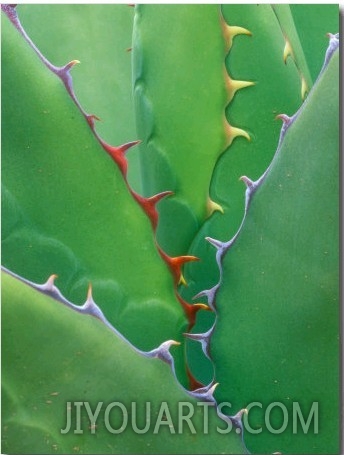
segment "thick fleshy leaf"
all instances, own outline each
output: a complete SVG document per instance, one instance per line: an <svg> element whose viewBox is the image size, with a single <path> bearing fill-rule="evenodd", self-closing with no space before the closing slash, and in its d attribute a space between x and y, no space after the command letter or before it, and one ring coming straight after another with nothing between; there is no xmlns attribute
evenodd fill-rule
<svg viewBox="0 0 344 455"><path fill-rule="evenodd" d="M88 284L92 282L95 299L112 323L117 327L135 344L144 349L150 349L168 338L180 338L186 323L182 309L174 294L172 277L156 249L150 221L129 192L119 170L94 137L86 121L73 103L59 79L47 69L5 16L2 25L3 42L2 51L2 171L3 195L2 231L3 235L2 252L3 265L20 275L35 282L44 282L53 272L59 276L59 286L67 298L77 303L85 300Z"/></svg>
<svg viewBox="0 0 344 455"><path fill-rule="evenodd" d="M82 63L73 70L74 89L80 103L88 113L96 115L100 120L96 122L96 130L106 142L124 143L136 139L136 134L131 79L131 56L130 51L132 40L132 31L134 10L127 5L102 5L98 4L78 5L73 4L63 5L46 4L34 5L20 4L17 8L22 24L32 40L47 58L56 65L62 65L69 61L76 59ZM139 158L137 153L128 151L127 157L130 163L129 172L129 178L136 191L141 192L141 178L139 168Z"/></svg>
<svg viewBox="0 0 344 455"><path fill-rule="evenodd" d="M219 276L214 247L204 240L205 236L224 240L235 233L241 224L245 207L245 186L239 177L246 175L253 179L259 178L269 165L277 145L281 122L275 120L276 115L283 112L292 113L301 105L301 80L294 62L289 58L285 65L283 58L285 37L271 5L222 5L223 16L227 27L231 45L226 60L226 69L231 80L229 87L232 97L226 111L228 123L241 129L241 133L233 141L217 162L210 188L211 197L219 202L224 209L224 213L215 213L201 228L194 240L190 253L201 258L199 262L187 266L185 275L190 287L183 290L183 297L188 298L205 289L210 289L218 282ZM209 370L207 377L204 373L204 364L190 354L190 362L195 375L200 379L211 376L213 371ZM205 316L193 330L197 333L203 333L209 330L214 321L211 317L207 322ZM200 350L199 345L189 349ZM249 135L249 139L242 136L245 132Z"/></svg>
<svg viewBox="0 0 344 455"><path fill-rule="evenodd" d="M232 402L236 410L258 401L263 408L254 407L249 416L249 424L257 434L246 433L245 439L252 452L313 453L339 453L338 404L339 369L338 242L338 60L339 56L337 51L295 120L289 126L280 149L267 176L253 196L244 225L236 241L225 256L222 285L217 296L218 320L211 347L217 378L222 387L218 389L218 398ZM306 418L315 402L319 407L319 430L311 423L306 435L300 428L294 435L292 409L298 402ZM281 402L289 416L288 427L276 434L270 431L266 421L266 409L274 402ZM287 422L280 409L275 410L270 420L273 430L280 430Z"/></svg>
<svg viewBox="0 0 344 455"><path fill-rule="evenodd" d="M134 70L134 89L138 135L143 141L140 147L144 190L147 195L160 191L167 186L175 195L162 203L159 209L161 214L157 235L160 244L170 255L185 254L200 225L206 217L210 182L215 162L225 147L224 111L227 100L224 69L225 41L222 30L222 21L219 5L140 5L136 8L133 44Z"/></svg>
<svg viewBox="0 0 344 455"><path fill-rule="evenodd" d="M339 4L291 4L290 7L293 17L295 25L302 47L313 82L315 81L321 69L323 62L322 56L325 52L327 47L327 41L326 34L331 33L337 33L339 30Z"/></svg>
<svg viewBox="0 0 344 455"><path fill-rule="evenodd" d="M302 99L305 99L313 83L306 59L304 53L301 42L300 42L297 30L291 10L290 5L282 4L278 5L273 5L272 7L281 28L285 41L283 56L285 63L289 57L293 60L298 70L301 83L301 93Z"/></svg>
<svg viewBox="0 0 344 455"><path fill-rule="evenodd" d="M86 109L105 120L97 129L114 144L143 138L142 161L145 196L164 191L148 202L125 185L129 157L129 180L134 189L142 188L137 169L138 146L127 152L98 142L55 75L51 75L5 19L3 25L3 130L2 248L4 264L25 277L41 283L52 273L60 274L57 283L70 301L84 302L88 283L92 281L94 298L112 323L142 349L151 349L170 337L180 341L197 313L175 293L184 262L197 256L202 260L183 267L188 286L181 293L188 302L197 291L216 312L198 312L196 325L185 342L191 371L201 382L220 381L216 397L230 402L233 413L259 399L265 409L274 399L287 405L297 400L306 413L312 401L319 401L320 434L292 435L290 426L279 435L268 434L261 410L251 409L247 421L263 434L245 434L250 451L258 452L337 453L338 306L327 305L338 298L337 166L335 152L338 148L337 118L330 106L336 106L337 71L332 65L289 130L271 171L256 192L243 229L227 256L219 278L218 265L230 244L222 243L237 231L246 208L243 181L248 187L247 196L270 162L277 145L281 121L274 121L276 114L293 114L301 103L302 77L309 66L313 82L323 59L326 32L337 32L338 10L327 5L283 5L275 9L268 5L223 5L221 18L218 5L138 5L134 36L134 82L139 136L133 135L129 56L124 49L130 40L133 9L122 5L20 5L23 23L38 46L57 65L77 58L83 63L75 69L75 90ZM10 441L9 452L32 453L32 440L42 451L80 451L81 435L54 436L46 422L57 422L53 405L61 393L53 387L54 376L79 398L81 389L95 391L94 400L112 400L113 375L127 400L155 396L157 407L164 398L175 404L183 390L177 387L170 370L148 369L151 359L143 358L110 332L112 338L91 331L102 323L90 317L77 314L6 276L4 280L4 298L11 306L5 314L3 386L4 442ZM85 437L81 451L159 453L170 447L173 453L244 450L233 434L228 446L215 435L171 441L168 426L160 442L129 432L118 445L104 433ZM71 358L69 342L92 353L87 364ZM172 258L156 247L155 234L168 253L185 255L191 242L190 257ZM184 347L171 349L178 362L184 358ZM282 426L277 410L271 415L273 428ZM114 354L108 349L114 337L122 347ZM74 390L71 380L81 373L82 378ZM44 313L53 302L59 313ZM137 384L137 366L145 381ZM209 192L215 203L205 204ZM36 406L37 396L47 407ZM104 150L120 165L118 170ZM205 216L218 209L202 226ZM47 383L50 395L42 397ZM281 115L286 130L289 119ZM97 446L98 435L105 448ZM224 112L230 125L224 126ZM149 220L138 205L144 206ZM182 307L188 312L188 325ZM94 48L84 44L92 40Z"/></svg>
<svg viewBox="0 0 344 455"><path fill-rule="evenodd" d="M161 453L245 453L241 440L234 430L227 434L221 434L216 428L227 429L227 424L217 416L215 409L188 395L177 383L168 365L159 359L146 357L134 351L127 342L115 335L100 321L92 316L80 314L3 273L2 318L4 322L2 332L2 453L40 454L57 453L65 454L80 453L144 453L148 454ZM99 405L99 415L93 423L88 418L85 401L94 413ZM170 421L165 419L160 410L162 406L170 412ZM68 431L68 405L72 416L70 431ZM207 406L209 418L205 420L204 411ZM207 435L204 430L204 422L209 425ZM189 415L190 419L183 420L179 415ZM133 425L133 417L137 428L142 430L141 435ZM80 421L77 417L78 406L80 410ZM148 426L146 416L148 408Z"/></svg>
<svg viewBox="0 0 344 455"><path fill-rule="evenodd" d="M128 142L135 139L135 132L131 85L131 55L127 50L131 45L134 10L126 5L65 5L43 4L41 5L18 5L17 9L21 22L27 33L46 58L56 65L61 66L75 59L79 60L80 64L73 71L74 88L79 101L87 112L97 115L103 120L97 124L97 128L102 137L109 142Z"/></svg>
<svg viewBox="0 0 344 455"><path fill-rule="evenodd" d="M249 140L239 135L226 150L216 164L210 190L212 198L220 203L224 210L224 214L217 212L205 223L195 239L190 251L203 260L187 267L187 278L190 285L187 291L192 295L202 290L201 285L211 287L219 279L213 249L203 238L209 236L225 240L227 232L234 235L240 225L244 212L245 188L239 177L246 175L253 179L259 178L270 163L277 145L280 126L280 122L275 119L276 115L283 113L292 114L301 105L301 80L293 61L288 60L286 65L283 60L283 51L286 40L271 5L222 5L223 16L232 36L231 46L226 61L226 70L233 81L241 81L241 88L233 92L233 97L228 106L226 112L228 122L249 135ZM248 81L254 84L245 86Z"/></svg>

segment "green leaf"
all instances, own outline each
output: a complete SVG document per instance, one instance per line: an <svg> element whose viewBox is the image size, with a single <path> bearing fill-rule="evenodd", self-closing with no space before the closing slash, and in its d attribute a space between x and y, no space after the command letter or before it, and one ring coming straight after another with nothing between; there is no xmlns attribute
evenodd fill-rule
<svg viewBox="0 0 344 455"><path fill-rule="evenodd" d="M285 62L288 58L292 58L296 65L302 82L301 87L301 93L303 100L311 88L313 83L309 70L307 61L306 61L302 46L295 26L294 19L291 12L290 5L285 5L281 4L279 5L273 5L273 10L282 30L286 44L284 50L284 58Z"/></svg>
<svg viewBox="0 0 344 455"><path fill-rule="evenodd" d="M68 95L60 80L48 70L8 20L4 16L2 26L3 45L2 50L2 181L5 188L2 194L3 200L2 227L3 232L2 251L3 265L20 275L35 282L43 282L53 273L59 275L59 287L69 300L79 303L84 302L89 282L93 285L94 297L112 323L141 349L151 349L167 338L180 339L186 321L181 307L174 294L173 278L156 249L152 230L148 218L129 192L119 170L94 137L88 125Z"/></svg>
<svg viewBox="0 0 344 455"><path fill-rule="evenodd" d="M73 68L76 95L88 112L102 117L105 123L96 130L113 144L143 138L141 147L144 196L171 189L175 195L158 203L159 221L157 231L141 208L143 199L132 191L100 142L60 83L8 22L3 19L2 86L3 109L2 114L2 249L4 266L33 281L43 283L50 274L57 273L62 294L78 304L84 301L88 284L92 282L94 298L112 324L140 349L151 350L167 339L183 340L182 333L190 329L176 294L177 272L172 278L159 244L172 256L190 252L202 260L186 266L187 287L178 289L187 301L203 289L200 299L211 296L210 288L218 281L220 258L229 245L203 237L227 239L237 233L247 207L241 175L249 188L265 171L276 149L281 122L273 120L278 113L293 114L301 103L302 75L310 87L320 67L325 32L337 32L338 10L324 4L311 10L303 5L189 5L145 5L136 7L134 30L134 98L130 86L130 56L124 49L130 46L133 10L125 5L20 5L23 23L40 49L57 65L79 58L84 65ZM238 426L242 408L260 400L264 409L252 408L244 421L263 434L244 434L249 449L261 453L338 453L338 335L338 59L335 55L291 125L285 115L281 148L264 180L260 181L239 234L235 238L221 270L216 312L198 312L193 333L182 347L173 349L178 377L185 383L185 351L193 374L204 383L219 381L216 397L227 402ZM245 450L236 434L218 436L216 415L209 435L170 435L168 423L158 435L109 435L101 418L100 432L93 436L84 420L85 435L59 433L65 419L67 397L57 413L55 405L70 393L75 400L139 402L154 400L154 419L163 400L175 407L187 396L164 363L141 355L97 319L77 313L6 275L4 279L3 448L8 452L166 453L166 448L173 453L237 453ZM274 402L282 402L290 412L295 401L306 414L314 401L319 403L320 434L292 433L292 414L287 429L278 434L266 428L263 412ZM128 152L130 185L139 192L143 185L137 167L139 152L137 146ZM215 213L208 219L206 204L208 193L225 213ZM273 429L282 427L280 408L269 415ZM139 138L133 128L133 97L135 101ZM198 407L197 429L205 422ZM286 58L286 39L290 44L292 58ZM208 329L215 324L214 339ZM230 126L224 126L225 113Z"/></svg>
<svg viewBox="0 0 344 455"><path fill-rule="evenodd" d="M136 139L136 135L131 78L131 58L130 51L132 40L132 31L134 10L126 5L101 5L97 4L79 5L57 5L51 4L29 5L20 4L17 8L22 24L32 40L49 60L56 65L63 65L72 60L77 59L82 63L73 70L74 88L79 101L83 107L88 113L97 115L101 121L95 123L97 131L104 140L111 143L124 143ZM129 180L136 190L141 192L141 181L138 155L129 151L127 157L130 163L129 172Z"/></svg>
<svg viewBox="0 0 344 455"><path fill-rule="evenodd" d="M270 163L278 142L280 123L274 118L281 113L293 114L301 103L300 89L301 83L298 72L293 62L288 60L285 66L283 59L283 52L285 41L280 26L270 5L223 5L223 15L227 25L231 27L242 27L253 35L239 34L232 37L232 45L226 60L226 70L233 80L255 83L237 91L226 109L227 118L230 124L241 129L249 134L250 142L244 137L237 137L219 159L214 171L211 187L211 197L222 205L225 214L217 212L205 223L195 239L190 252L203 259L198 263L188 265L186 275L190 285L186 295L192 295L207 287L211 287L217 281L218 273L212 247L203 238L207 236L223 239L235 233L240 225L244 212L244 184L238 179L245 174L254 179L259 178Z"/></svg>
<svg viewBox="0 0 344 455"><path fill-rule="evenodd" d="M217 297L218 321L211 345L211 350L216 368L216 376L221 385L218 389L218 399L231 401L235 410L256 402L262 403L262 409L255 408L249 415L249 425L256 430L263 429L259 435L246 432L245 441L253 452L312 453L339 453L338 404L339 373L338 276L338 76L338 55L337 51L297 117L288 128L278 155L265 179L254 195L243 227L238 238L227 254L223 264L223 282ZM300 427L296 435L292 433L292 417L290 413L288 427L278 435L267 430L264 414L269 404L281 401L291 414L293 402L297 402L307 417L313 402L319 402L319 433L315 434L313 425L305 435ZM282 428L281 413L277 411L271 418L271 424L274 429Z"/></svg>
<svg viewBox="0 0 344 455"><path fill-rule="evenodd" d="M167 188L176 194L160 204L160 220L157 235L160 245L171 255L185 254L200 225L207 216L207 202L211 177L216 160L225 147L224 110L227 100L224 74L225 42L221 27L220 9L218 5L141 5L136 8L133 46L134 70L134 89L138 135L143 141L140 147L143 178L143 189L147 196Z"/></svg>
<svg viewBox="0 0 344 455"><path fill-rule="evenodd" d="M56 65L61 66L75 59L79 60L81 64L73 69L73 78L76 94L82 106L90 113L95 114L103 120L97 124L97 129L102 137L109 142L128 142L135 139L135 131L131 84L131 55L126 49L131 46L133 17L134 11L126 5L64 5L42 4L40 5L19 5L17 9L21 22L27 33L46 58Z"/></svg>
<svg viewBox="0 0 344 455"><path fill-rule="evenodd" d="M323 56L326 50L328 42L326 35L328 33L336 34L339 29L339 11L338 4L314 4L310 5L306 4L291 4L290 7L297 31L313 82L314 82L322 66L323 60Z"/></svg>
<svg viewBox="0 0 344 455"><path fill-rule="evenodd" d="M195 238L189 253L199 257L201 261L186 265L185 275L189 285L187 289L183 289L182 294L187 300L202 290L212 288L218 281L218 266L215 259L214 248L203 239L208 236L223 240L235 234L241 223L244 214L245 189L240 177L247 175L253 179L259 178L269 165L277 145L281 122L276 120L276 115L282 113L294 113L301 103L301 80L297 69L293 61L289 59L285 65L283 58L285 39L278 21L271 5L236 5L228 4L222 6L223 16L229 29L231 44L226 61L226 69L232 81L241 81L230 85L232 98L226 110L227 118L229 124L242 130L241 134L248 133L251 140L244 137L236 137L217 162L212 179L210 191L212 199L220 203L225 213L216 212L202 227ZM193 354L191 349L199 351L201 347L194 342L190 342L189 358L193 373L200 379L204 378L205 365L199 361L199 355ZM213 323L213 317L198 322L193 331L197 333L205 333ZM207 376L214 374L211 368ZM235 34L239 26L241 33ZM238 86L243 88L235 90Z"/></svg>
<svg viewBox="0 0 344 455"><path fill-rule="evenodd" d="M209 408L209 434L204 433L204 405L198 405L201 401L189 396L176 382L168 365L157 358L148 358L138 353L125 341L112 332L100 321L92 316L80 314L22 283L7 274L3 274L2 315L3 322L2 339L2 393L3 405L2 428L2 451L9 453L36 454L59 453L63 454L80 453L149 453L245 453L240 437L233 431L227 434L220 434L216 428L226 429L226 424L217 416L214 407ZM140 434L136 433L132 424L132 403L136 403L137 428L145 429L147 402L151 407L148 415L151 419L148 430ZM93 428L86 413L85 402L89 403L92 412L102 402L101 410ZM175 433L158 414L164 401L171 414L171 424ZM72 409L72 429L64 435L60 431L67 428L67 411L68 401ZM191 409L194 413L189 420L197 433L192 433L188 422L179 420L178 415L187 415ZM82 402L80 430L78 431L75 402ZM115 404L110 414L110 420L106 418L106 409L113 403L121 403L122 408ZM107 428L120 429L123 423L123 431L114 434ZM127 411L128 425L123 419Z"/></svg>

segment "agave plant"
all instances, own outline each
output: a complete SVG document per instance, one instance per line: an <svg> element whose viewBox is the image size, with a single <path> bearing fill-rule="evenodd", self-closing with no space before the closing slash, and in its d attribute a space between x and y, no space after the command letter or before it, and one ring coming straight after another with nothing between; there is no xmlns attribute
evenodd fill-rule
<svg viewBox="0 0 344 455"><path fill-rule="evenodd" d="M2 452L7 453L296 453L339 453L338 184L338 7L334 5L225 5L18 5L2 5L2 266Z"/></svg>

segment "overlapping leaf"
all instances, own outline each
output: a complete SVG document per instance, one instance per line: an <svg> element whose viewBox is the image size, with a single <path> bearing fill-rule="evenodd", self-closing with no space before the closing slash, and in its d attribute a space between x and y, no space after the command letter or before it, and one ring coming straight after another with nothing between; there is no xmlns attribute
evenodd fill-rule
<svg viewBox="0 0 344 455"><path fill-rule="evenodd" d="M215 213L201 228L193 242L190 252L202 259L197 263L188 265L185 273L190 286L182 292L186 299L199 292L213 287L219 280L218 266L215 259L214 247L203 239L208 236L222 240L234 235L240 225L244 214L245 204L245 188L240 176L247 175L254 179L260 177L270 163L277 145L280 128L280 121L276 121L276 115L282 112L293 113L301 103L301 78L292 58L285 63L283 53L286 42L282 29L273 9L270 5L223 5L222 9L230 40L230 47L226 62L226 69L228 73L231 98L226 111L228 123L240 128L250 137L236 137L216 163L210 189L211 197L221 203L225 213ZM191 354L192 366L196 376L204 378L204 364L200 364L198 357L195 363ZM193 330L199 333L207 332L213 323L211 319L201 321ZM201 349L199 345L191 349Z"/></svg>
<svg viewBox="0 0 344 455"><path fill-rule="evenodd" d="M91 130L70 98L58 78L45 67L5 17L3 21L2 80L3 122L2 131L3 207L2 226L3 234L2 255L3 265L24 277L36 282L44 282L51 273L59 275L59 287L70 300L80 303L84 301L89 283L93 285L94 297L107 315L108 319L134 343L144 349L151 349L168 338L180 338L184 321L183 311L174 295L172 278L156 249L150 222L128 191L120 172L93 136Z"/></svg>
<svg viewBox="0 0 344 455"><path fill-rule="evenodd" d="M134 84L138 135L144 141L140 145L140 154L142 165L144 191L148 195L162 191L166 186L176 194L160 205L160 223L157 234L161 245L170 255L185 254L195 234L206 217L210 182L215 162L225 146L224 113L226 98L224 71L225 43L221 27L222 20L219 5L139 5L136 10L133 45L134 67Z"/></svg>
<svg viewBox="0 0 344 455"><path fill-rule="evenodd" d="M137 8L134 38L134 78L139 138L145 140L141 146L145 196L172 189L176 197L161 202L158 240L169 254L184 254L192 241L191 252L203 260L188 268L187 276L190 286L182 294L188 301L197 292L215 285L219 275L213 247L204 242L205 235L226 240L238 230L245 208L242 174L257 180L270 162L278 142L279 123L273 120L278 113L293 114L300 104L309 59L313 81L322 46L300 32L306 9L262 5L224 5L221 18L219 6L145 6ZM272 401L299 401L306 410L315 399L321 403L321 434L290 438L290 429L278 439L264 433L260 436L245 435L252 451L276 451L304 453L336 452L337 375L327 389L327 371L337 363L337 192L336 154L338 133L336 128L337 70L333 62L302 113L289 130L280 154L262 187L258 191L239 239L226 258L217 303L219 320L211 350L220 386L217 397L232 402L234 412L258 398L265 406ZM180 339L187 322L174 294L176 285L158 253L149 221L132 197L117 167L109 160L56 77L44 69L41 63L5 20L3 60L3 264L28 278L42 283L50 273L58 273L61 290L72 300L83 302L88 282L93 282L94 296L110 321L141 349L151 349L168 338ZM23 5L23 20L50 59L79 58L85 65L103 58L103 40L88 20L86 7L60 6L63 20L52 32L53 42L43 42L50 18L49 7L37 8L37 18ZM77 79L76 93L92 113L124 119L125 125L101 129L112 142L132 140L132 110L128 79L128 54L116 48L116 60L122 63L109 78L116 100L122 100L114 110L104 89L93 99L88 98L88 82L98 74L98 64L88 80ZM12 413L5 438L21 431L23 444L28 440L27 418L36 404L29 402L21 382L13 382L10 375L21 368L21 351L40 343L21 327L31 309L23 305L19 326L13 325L21 342L5 351L17 360L6 374L4 399ZM103 31L123 47L129 36L131 9L120 5L113 20L113 6L89 6L89 10L106 18ZM43 422L50 419L51 407L40 408L32 436L42 450L69 450L75 439L55 439ZM101 451L158 453L171 446L167 435L152 448L150 439L126 439L114 450L106 434ZM124 365L125 346L119 389L130 383L128 399L137 400L137 384L127 377L143 360ZM189 351L193 370L202 381L211 381L213 372L202 356ZM5 284L11 292L8 302L31 301L32 291L6 277ZM223 206L224 214L215 213L194 237L206 216L207 193ZM60 313L52 330L69 331L80 315L64 318ZM197 330L211 327L216 315L201 311ZM75 341L99 345L103 333L92 334L85 325L86 337ZM50 370L59 377L41 345L46 364L37 367L37 378ZM38 311L36 333L43 333L50 314ZM95 54L82 54L83 43L92 36L96 37ZM173 451L193 452L196 446L185 445L184 436L176 441ZM154 370L154 393L158 391L165 374ZM159 399L177 388L169 372L167 385ZM260 428L262 416L250 412L249 419L254 428ZM72 47L73 29L81 29L78 51ZM227 450L212 437L204 449ZM238 438L232 438L228 451L242 451ZM326 25L334 22L333 8L325 7ZM51 303L38 296L32 300L41 310ZM131 183L136 189L142 187L137 171L133 171ZM71 355L58 344L55 358ZM112 373L108 363L99 363L99 370ZM219 155L226 149L226 142L234 142L213 168ZM141 371L150 376L147 358ZM34 381L34 399L42 385ZM93 441L86 436L85 443L93 452ZM230 101L226 116L229 126L224 123L225 104ZM56 36L61 40L61 51L55 48ZM110 75L113 66L106 64L103 71ZM86 362L80 379L86 382ZM64 391L76 392L69 383ZM110 396L107 382L103 396ZM172 24L173 38L166 32ZM17 451L32 450L21 445ZM325 329L318 324L326 319ZM34 27L36 18L42 27ZM73 55L63 53L69 47ZM24 407L18 401L25 396Z"/></svg>
<svg viewBox="0 0 344 455"><path fill-rule="evenodd" d="M243 228L233 246L229 249L223 264L223 281L217 296L218 320L211 347L218 381L223 385L218 390L218 398L232 401L234 408L248 406L254 402L262 403L262 409L256 407L249 416L251 426L257 434L246 433L246 440L252 452L279 451L286 453L338 453L338 393L339 381L338 358L339 350L338 299L338 121L338 55L337 51L300 112L287 131L278 155L265 179L254 195ZM319 432L311 425L305 435L301 429L294 435L292 411L293 403L299 403L306 417L315 401L319 407ZM288 427L279 434L274 434L266 428L265 412L269 404L280 401L288 410ZM271 422L272 428L279 430L285 422L280 412L274 413Z"/></svg>
<svg viewBox="0 0 344 455"><path fill-rule="evenodd" d="M240 437L234 431L222 435L217 429L225 430L229 426L217 416L214 408L208 409L209 418L204 420L204 407L178 386L168 365L155 358L147 358L137 353L124 341L111 332L102 322L91 316L79 314L13 278L3 274L3 317L6 321L2 334L3 345L2 360L2 380L3 389L2 451L9 453L68 453L147 453L245 453ZM101 409L93 427L82 404L80 425L77 419L75 401L89 404L93 413L101 402ZM71 429L65 435L60 432L68 428L67 415L68 401L72 409ZM160 410L163 402L170 413L170 420L164 423ZM177 416L190 414L190 409L194 411L190 421L191 425ZM147 426L146 409L149 409ZM205 430L204 421L208 428L208 434ZM136 407L136 413L132 407L132 402ZM106 418L106 408L110 414ZM135 431L136 426L141 432Z"/></svg>

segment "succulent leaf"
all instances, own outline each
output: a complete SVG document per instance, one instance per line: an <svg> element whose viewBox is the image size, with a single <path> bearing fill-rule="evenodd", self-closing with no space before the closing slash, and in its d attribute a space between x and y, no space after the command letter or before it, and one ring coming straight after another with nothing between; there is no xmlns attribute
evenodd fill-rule
<svg viewBox="0 0 344 455"><path fill-rule="evenodd" d="M3 417L2 450L11 453L246 453L245 443L252 452L315 453L338 453L339 445L338 213L338 5L208 5L137 5L135 9L122 5L2 5L2 26L2 195L3 311ZM98 412L97 402L117 401L143 409L148 400L160 422L158 433L139 434L131 430L113 436L100 417L99 424L83 422L84 434L60 434L68 400L80 399L88 413ZM295 429L294 402L305 412L319 404L319 432ZM196 434L172 426L181 403L195 408ZM289 423L284 429L279 411L265 414L277 402L289 412ZM211 430L205 435L201 403L210 405ZM219 422L233 428L229 435L219 435ZM230 402L230 417L222 410ZM326 51L326 33L331 42ZM263 408L252 407L259 400Z"/></svg>
<svg viewBox="0 0 344 455"><path fill-rule="evenodd" d="M338 324L338 98L338 49L324 70L305 103L289 124L278 153L252 200L242 230L231 246L223 262L222 283L216 297L218 318L211 345L211 351L216 367L216 378L223 386L216 391L219 400L232 400L235 409L240 409L253 402L261 402L264 408L276 401L282 402L291 411L292 402L297 402L308 412L313 402L319 402L321 431L317 435L313 432L292 434L292 422L285 431L277 436L266 430L262 410L251 412L250 426L264 431L253 436L248 432L245 438L249 448L255 452L279 450L284 453L309 453L310 447L313 453L335 453L339 450L337 435L339 430L335 417L338 413L339 370L335 365L339 355ZM280 428L280 415L274 417L272 427Z"/></svg>
<svg viewBox="0 0 344 455"><path fill-rule="evenodd" d="M234 431L224 435L217 432L217 427L224 428L224 423L217 415L214 407L208 407L209 422L208 435L203 432L205 395L191 396L176 383L169 366L154 356L138 354L129 344L109 330L101 321L89 315L80 314L8 275L3 273L2 311L7 323L2 332L3 341L2 364L7 369L2 369L3 404L6 408L6 415L2 420L2 451L13 453L115 453L120 454L129 453L246 453L240 438ZM191 421L196 433L191 432L187 422L178 421L179 403L194 411ZM138 433L132 424L133 402L138 410L135 414L137 428L144 429L147 425L145 409L149 406L149 431ZM172 427L166 428L166 422L157 418L164 402L171 415ZM93 412L100 405L98 417L93 426L85 411L85 401ZM71 430L65 434L60 431L67 429L67 411L68 401L73 409ZM82 403L81 423L78 429L74 405L76 401ZM116 406L106 419L106 409L113 403L121 403L122 411ZM108 428L119 430L125 424L124 430L114 434ZM123 412L127 410L128 422L126 426Z"/></svg>
<svg viewBox="0 0 344 455"><path fill-rule="evenodd" d="M323 63L323 56L326 51L328 42L326 38L327 33L339 30L339 12L338 5L333 4L311 5L306 5L290 4L290 8L298 35L313 83L318 75Z"/></svg>
<svg viewBox="0 0 344 455"><path fill-rule="evenodd" d="M95 298L110 321L135 344L142 349L150 349L168 338L183 339L181 334L185 329L186 321L179 303L174 294L173 281L167 266L162 261L156 248L149 219L130 194L118 168L104 152L59 80L43 66L33 51L5 17L2 24L3 40L2 56L3 120L2 151L3 187L3 234L2 255L3 265L20 275L35 282L42 282L50 273L59 275L59 287L70 300L81 303L91 281ZM133 266L142 272L133 274ZM141 324L138 331L135 320Z"/></svg>
<svg viewBox="0 0 344 455"><path fill-rule="evenodd" d="M225 213L214 213L212 217L204 223L194 240L189 253L199 257L199 263L187 265L185 272L186 280L189 284L188 288L182 290L183 297L187 299L205 289L212 289L219 280L218 261L223 252L218 247L224 239L234 235L242 222L245 211L245 184L258 179L264 172L271 161L277 146L281 125L275 118L280 112L293 113L299 107L302 101L300 91L301 82L298 70L293 61L289 59L285 65L283 58L285 38L279 22L271 5L222 5L223 20L230 30L250 31L250 33L232 34L226 60L226 70L233 80L247 81L230 99L226 112L228 122L236 125L249 134L250 140L245 137L237 137L224 152L216 164L210 188L210 196L220 202ZM199 350L200 346L189 347L190 357L194 373L199 378L204 376L204 365L192 360L191 349ZM206 321L204 317L202 321L194 330L202 333L207 332L213 324L213 320ZM213 245L204 241L204 237L220 239L215 257ZM250 80L255 85L249 85ZM226 230L230 235L225 235Z"/></svg>
<svg viewBox="0 0 344 455"><path fill-rule="evenodd" d="M110 5L58 5L54 4L26 5L22 4L17 7L21 23L30 37L46 58L57 65L63 65L68 61L78 59L81 65L73 70L73 78L76 95L82 106L89 112L96 114L102 121L97 124L97 132L109 143L124 143L133 140L136 136L131 85L131 57L126 50L131 45L134 10L122 4L116 8ZM52 20L57 16L59 20Z"/></svg>
<svg viewBox="0 0 344 455"><path fill-rule="evenodd" d="M163 201L159 207L160 219L157 236L160 245L171 255L185 254L200 225L208 215L207 208L210 181L215 163L225 144L225 131L223 125L226 100L224 60L225 54L225 43L221 26L222 19L218 5L140 5L136 7L134 36L133 41L134 89L138 135L142 141L140 145L144 193L149 195L168 189L174 191L174 196Z"/></svg>

